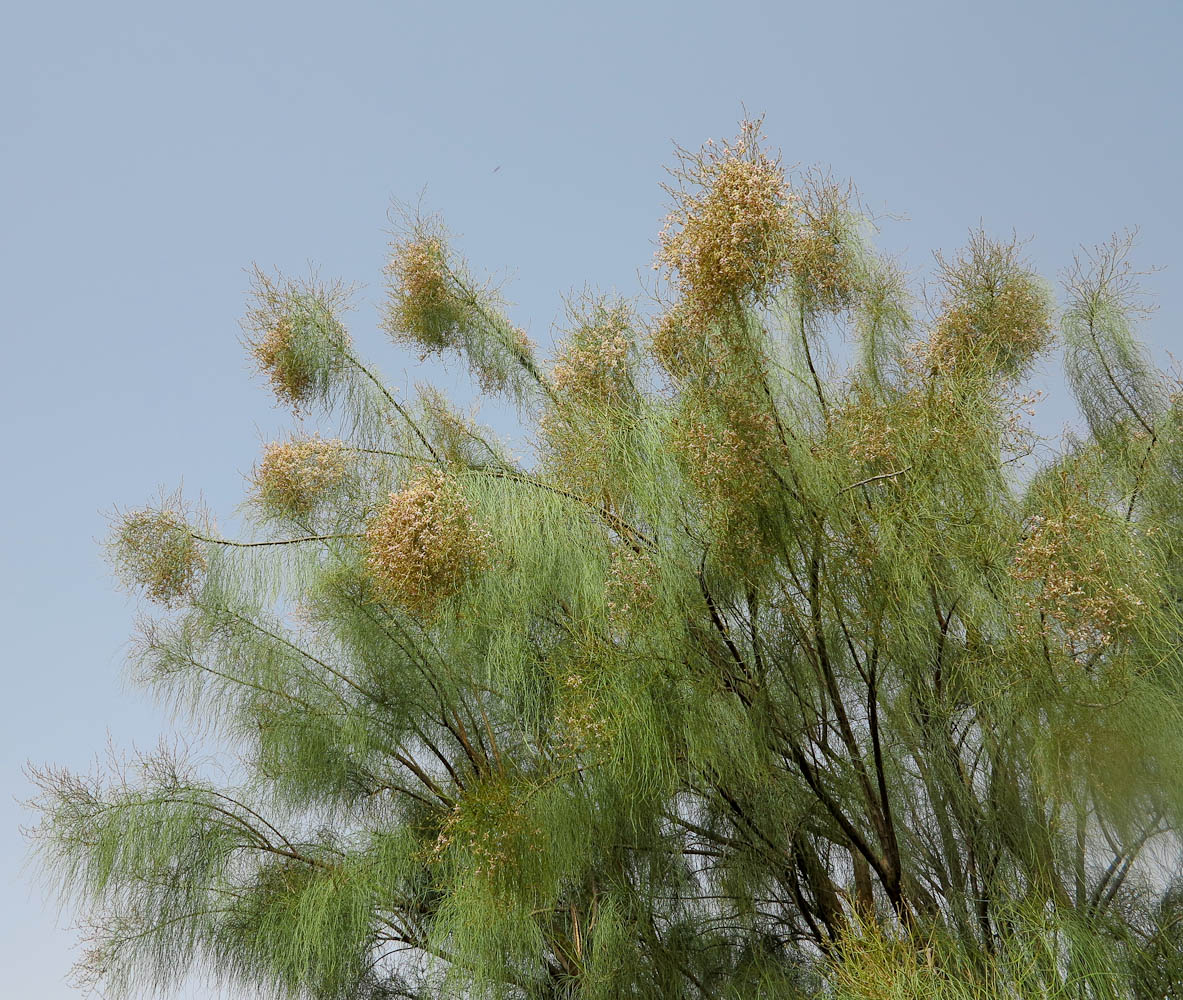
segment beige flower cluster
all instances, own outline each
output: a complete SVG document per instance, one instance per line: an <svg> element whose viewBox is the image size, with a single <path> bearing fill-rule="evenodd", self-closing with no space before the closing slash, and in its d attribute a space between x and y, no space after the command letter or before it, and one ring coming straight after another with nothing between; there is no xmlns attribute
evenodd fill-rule
<svg viewBox="0 0 1183 1000"><path fill-rule="evenodd" d="M607 605L611 617L617 622L626 622L651 610L656 603L655 578L656 567L650 557L630 549L613 549L611 556L610 569L606 587Z"/></svg>
<svg viewBox="0 0 1183 1000"><path fill-rule="evenodd" d="M253 345L251 352L261 372L267 376L277 397L295 407L305 400L313 381L313 373L309 365L303 362L300 357L291 319L280 315L266 331L261 339Z"/></svg>
<svg viewBox="0 0 1183 1000"><path fill-rule="evenodd" d="M608 720L602 715L601 708L584 674L576 667L562 679L559 691L556 733L558 751L561 756L576 757L602 752L610 746L612 730Z"/></svg>
<svg viewBox="0 0 1183 1000"><path fill-rule="evenodd" d="M797 202L800 220L792 232L789 248L789 266L804 307L839 313L854 302L858 288L856 263L854 251L853 214L850 205L852 189L838 185L825 176L814 173L805 178Z"/></svg>
<svg viewBox="0 0 1183 1000"><path fill-rule="evenodd" d="M386 272L391 281L388 328L397 335L408 337L427 351L437 351L454 346L456 328L467 320L468 306L458 295L447 258L447 247L443 236L419 225L406 240L394 244Z"/></svg>
<svg viewBox="0 0 1183 1000"><path fill-rule="evenodd" d="M710 316L748 294L760 297L781 280L788 265L789 237L794 225L794 201L780 164L759 149L759 122L744 121L735 144L708 145L700 154L682 153L683 168L675 173L683 185L669 189L676 202L660 234L656 267L668 267L676 273L681 290L693 313Z"/></svg>
<svg viewBox="0 0 1183 1000"><path fill-rule="evenodd" d="M378 594L423 618L430 617L442 601L458 592L466 581L488 564L492 536L477 524L471 507L454 478L436 469L420 477L399 493L392 493L386 505L370 521L365 531L366 564Z"/></svg>
<svg viewBox="0 0 1183 1000"><path fill-rule="evenodd" d="M745 324L730 322L718 317L702 316L683 302L673 306L660 315L648 331L648 346L652 356L666 373L680 381L696 376L714 377L728 369L732 362L747 363L748 356Z"/></svg>
<svg viewBox="0 0 1183 1000"><path fill-rule="evenodd" d="M1030 616L1042 622L1042 634L1049 636L1058 628L1076 657L1106 648L1118 633L1135 619L1143 602L1129 588L1116 581L1116 573L1105 544L1107 514L1086 498L1078 498L1053 514L1032 516L1025 537L1017 551L1010 571L1015 580L1036 586L1023 603ZM1027 623L1020 625L1020 635L1030 631Z"/></svg>
<svg viewBox="0 0 1183 1000"><path fill-rule="evenodd" d="M178 512L167 510L142 509L125 513L118 518L110 545L116 571L127 584L141 588L150 600L169 607L179 603L192 594L206 567L206 561L188 525Z"/></svg>
<svg viewBox="0 0 1183 1000"><path fill-rule="evenodd" d="M711 412L689 410L679 419L673 441L674 448L704 503L709 522L726 551L741 556L745 552L754 553L761 549L754 521L766 490L769 463L773 461L780 444L774 419L770 411L751 395L733 386L717 388Z"/></svg>
<svg viewBox="0 0 1183 1000"><path fill-rule="evenodd" d="M531 842L543 836L543 829L533 826L523 795L501 779L491 778L466 788L463 796L445 818L435 842L427 855L428 861L439 862L451 851L456 850L468 853L475 864L466 870L472 875L491 879L503 874L512 874L523 857L528 853Z"/></svg>
<svg viewBox="0 0 1183 1000"><path fill-rule="evenodd" d="M311 513L317 503L339 487L345 474L344 450L341 442L313 437L269 444L254 474L254 480L259 504L268 512L289 517L303 517Z"/></svg>
<svg viewBox="0 0 1183 1000"><path fill-rule="evenodd" d="M991 376L1018 377L1038 355L1051 345L1053 338L1052 306L1048 294L1031 271L1018 258L1018 245L995 243L980 233L975 233L966 249L952 262L941 261L941 283L945 291L941 312L930 341L930 362L935 371L948 374L983 372Z"/></svg>
<svg viewBox="0 0 1183 1000"><path fill-rule="evenodd" d="M898 421L900 414L893 413L890 408L874 398L861 383L852 386L848 396L833 410L827 444L876 473L896 466L899 461L900 449L899 430L893 421Z"/></svg>
<svg viewBox="0 0 1183 1000"><path fill-rule="evenodd" d="M615 402L627 391L632 340L630 335L631 315L626 306L618 306L597 310L591 323L582 324L564 344L553 368L552 382L555 392L565 398L582 403L598 404Z"/></svg>
<svg viewBox="0 0 1183 1000"><path fill-rule="evenodd" d="M692 349L694 342L689 340L684 329L686 320L680 309L673 308L660 315L649 333L649 346L651 353L663 370L675 378L685 378L695 369L696 354Z"/></svg>
<svg viewBox="0 0 1183 1000"><path fill-rule="evenodd" d="M545 466L556 480L606 506L611 507L621 481L617 465L620 425L620 410L635 393L631 379L630 356L632 352L631 314L625 305L606 307L596 305L564 342L552 371L551 385L553 392L538 422Z"/></svg>
<svg viewBox="0 0 1183 1000"><path fill-rule="evenodd" d="M252 280L251 301L244 319L249 349L260 371L267 376L278 399L297 410L311 399L324 393L330 376L339 369L350 346L349 334L336 316L348 306L351 289L339 282L325 284L313 278L301 281L271 277L256 268Z"/></svg>

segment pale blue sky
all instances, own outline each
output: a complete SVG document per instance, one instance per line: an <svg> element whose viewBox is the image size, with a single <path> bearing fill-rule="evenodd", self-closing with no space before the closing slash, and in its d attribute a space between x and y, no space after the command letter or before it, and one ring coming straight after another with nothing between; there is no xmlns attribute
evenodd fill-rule
<svg viewBox="0 0 1183 1000"><path fill-rule="evenodd" d="M511 271L515 317L545 344L564 293L585 283L632 293L651 260L672 140L691 146L732 133L743 109L766 113L766 133L790 163L824 162L858 182L870 208L907 217L884 225L880 241L923 275L932 248L954 249L979 219L993 232L1033 237L1029 254L1053 278L1075 248L1133 223L1143 226L1138 261L1165 267L1148 282L1161 307L1146 328L1160 361L1180 341L1183 204L1180 188L1183 4L1178 0L837 3L360 3L72 3L9 4L0 18L0 304L8 378L1 400L5 450L0 598L6 695L0 709L0 967L8 997L65 998L72 939L21 872L25 760L85 767L110 734L119 746L153 744L169 720L118 679L135 606L113 590L99 551L104 507L134 504L182 480L228 516L261 440L286 424L250 371L237 340L248 263L299 270L313 260L324 274L367 282L352 332L399 385L415 360L386 346L375 322L389 201L426 191L426 205L443 211L475 265ZM1053 433L1071 415L1054 380L1040 423Z"/></svg>

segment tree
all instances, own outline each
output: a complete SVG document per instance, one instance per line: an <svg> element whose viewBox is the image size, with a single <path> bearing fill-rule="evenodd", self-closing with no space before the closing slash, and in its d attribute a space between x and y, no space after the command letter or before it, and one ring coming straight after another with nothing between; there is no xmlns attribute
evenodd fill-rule
<svg viewBox="0 0 1183 1000"><path fill-rule="evenodd" d="M357 355L342 320L346 287L256 275L245 341L281 403L340 419L339 439L297 435L268 447L252 476L249 537L230 540L179 496L114 516L110 553L121 576L164 609L139 629L134 676L236 748L238 782L230 788L164 750L92 777L42 769L38 847L61 893L91 914L95 947L83 964L108 986L134 996L197 971L266 994L333 998L454 995L544 997L1023 996L1183 996L1183 720L1180 598L1183 593L1183 397L1133 337L1140 306L1127 236L1113 239L1066 272L1062 309L1014 243L973 232L963 252L938 262L922 314L899 267L870 246L872 227L853 190L816 171L788 178L748 121L735 141L677 153L656 263L664 278L652 307L589 294L573 302L557 355L549 365L455 252L439 220L409 215L392 244L385 326L397 343L464 358L487 395L514 404L533 429L534 458L525 463L431 387L401 399ZM1053 343L1057 312L1069 379L1089 429L1051 449L1025 426L1023 378Z"/></svg>

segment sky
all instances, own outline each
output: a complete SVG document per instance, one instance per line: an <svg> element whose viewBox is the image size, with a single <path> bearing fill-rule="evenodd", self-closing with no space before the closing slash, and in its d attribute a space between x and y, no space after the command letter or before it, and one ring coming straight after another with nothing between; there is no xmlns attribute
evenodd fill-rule
<svg viewBox="0 0 1183 1000"><path fill-rule="evenodd" d="M504 277L514 320L545 346L562 316L564 296L587 286L633 294L647 278L666 201L660 186L674 147L733 136L740 117L764 113L767 138L789 164L823 164L856 182L868 207L884 218L877 239L923 280L935 250L954 251L978 223L995 235L1028 238L1027 255L1052 280L1078 250L1128 226L1141 226L1136 258L1159 309L1142 328L1160 363L1183 351L1183 197L1180 193L1183 3L1173 0L811 2L401 3L357 2L9 3L0 18L0 321L7 378L0 402L4 449L0 575L0 960L7 996L53 999L79 996L66 985L75 936L28 866L27 761L87 770L106 745L152 747L175 723L120 677L137 604L115 589L101 554L106 510L135 505L182 483L229 523L261 444L291 424L252 371L239 340L249 265L363 282L349 326L359 346L399 388L431 376L465 394L466 382L389 345L377 324L392 199L441 211L473 266ZM1037 425L1052 436L1075 418L1052 360L1036 381L1048 390ZM176 997L214 996L198 983Z"/></svg>

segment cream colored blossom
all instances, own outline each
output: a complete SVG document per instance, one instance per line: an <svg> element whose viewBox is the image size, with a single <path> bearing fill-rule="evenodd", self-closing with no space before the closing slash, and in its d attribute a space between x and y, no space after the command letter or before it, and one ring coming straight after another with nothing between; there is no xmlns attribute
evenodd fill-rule
<svg viewBox="0 0 1183 1000"><path fill-rule="evenodd" d="M757 522L764 498L768 495L769 468L782 448L772 411L743 386L724 384L716 388L708 407L689 399L675 429L672 445L705 508L705 513L725 557L747 562L762 549Z"/></svg>
<svg viewBox="0 0 1183 1000"><path fill-rule="evenodd" d="M818 309L829 312L838 312L852 305L858 292L856 216L850 203L854 195L853 188L835 183L828 176L815 171L804 176L799 187L798 220L792 230L788 252L789 264L802 305L811 310Z"/></svg>
<svg viewBox="0 0 1183 1000"><path fill-rule="evenodd" d="M351 289L339 282L326 284L313 279L298 281L270 277L257 268L253 274L251 300L243 323L248 331L247 345L258 368L269 380L278 400L299 410L305 403L325 395L332 376L342 368L350 346L350 336L337 317L348 305Z"/></svg>
<svg viewBox="0 0 1183 1000"><path fill-rule="evenodd" d="M581 324L563 345L553 369L552 381L555 392L570 400L593 404L617 402L628 390L630 357L632 342L629 330L630 314L625 306L596 309L589 322Z"/></svg>
<svg viewBox="0 0 1183 1000"><path fill-rule="evenodd" d="M610 572L606 585L606 601L611 617L616 621L625 623L651 610L656 603L655 575L656 567L649 556L631 549L614 549L611 554Z"/></svg>
<svg viewBox="0 0 1183 1000"><path fill-rule="evenodd" d="M469 785L443 821L436 839L426 856L429 862L440 862L450 855L463 854L467 869L472 875L491 879L519 873L521 864L546 831L537 826L529 808L529 800L522 790L496 776Z"/></svg>
<svg viewBox="0 0 1183 1000"><path fill-rule="evenodd" d="M392 281L389 310L388 326L392 331L409 338L427 351L438 351L455 345L457 327L466 322L470 307L460 295L448 263L446 243L442 235L425 228L418 228L405 240L394 244L386 270Z"/></svg>
<svg viewBox="0 0 1183 1000"><path fill-rule="evenodd" d="M117 573L130 586L141 588L150 601L172 607L192 594L206 567L206 561L189 526L178 511L167 509L140 509L117 516L110 546L112 559Z"/></svg>
<svg viewBox="0 0 1183 1000"><path fill-rule="evenodd" d="M1034 274L1019 260L1017 243L998 244L979 232L973 234L967 247L951 262L938 257L941 266L940 279L943 293L941 311L929 343L929 359L932 369L948 375L979 371L1012 379L1023 373L1033 359L1049 347L1053 338L1052 310L1049 296Z"/></svg>
<svg viewBox="0 0 1183 1000"><path fill-rule="evenodd" d="M270 444L266 447L262 461L253 474L259 503L266 511L284 516L301 517L308 515L320 500L329 495L340 486L345 473L344 451L340 441L329 441L314 437Z"/></svg>
<svg viewBox="0 0 1183 1000"><path fill-rule="evenodd" d="M280 316L271 325L262 338L251 350L260 370L268 377L278 398L293 405L297 405L304 400L313 381L313 374L306 364L301 363L297 355L293 324L289 318Z"/></svg>
<svg viewBox="0 0 1183 1000"><path fill-rule="evenodd" d="M1107 647L1119 633L1134 621L1143 602L1122 580L1129 569L1112 565L1106 539L1108 533L1107 514L1086 498L1074 498L1055 511L1030 517L1024 539L1017 550L1011 570L1014 580L1034 586L1023 601L1028 613L1041 622L1041 630L1046 637L1058 631L1066 641L1071 654L1079 656Z"/></svg>
<svg viewBox="0 0 1183 1000"><path fill-rule="evenodd" d="M395 603L420 616L429 617L442 601L458 592L465 582L488 564L491 535L477 524L472 509L453 478L435 469L416 480L400 492L391 494L388 502L369 523L365 532L366 564L378 595Z"/></svg>
<svg viewBox="0 0 1183 1000"><path fill-rule="evenodd" d="M761 297L783 278L788 262L789 235L794 222L794 201L778 161L761 152L758 142L759 122L744 121L735 144L708 145L698 154L682 153L682 168L673 172L683 185L669 189L676 202L660 235L657 264L672 269L691 310L710 315L749 294Z"/></svg>

